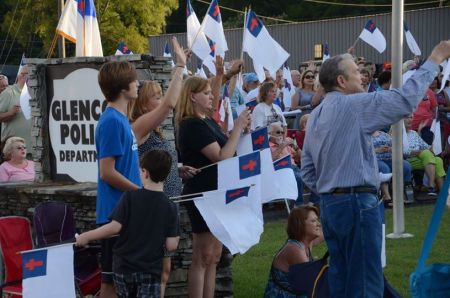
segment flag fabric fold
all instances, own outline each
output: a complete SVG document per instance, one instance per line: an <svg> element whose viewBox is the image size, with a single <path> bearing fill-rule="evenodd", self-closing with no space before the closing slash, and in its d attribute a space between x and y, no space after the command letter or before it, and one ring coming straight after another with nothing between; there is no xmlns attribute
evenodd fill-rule
<svg viewBox="0 0 450 298"><path fill-rule="evenodd" d="M234 127L234 121L233 119L231 105L229 96L228 91L228 85L225 85L224 88L222 99L220 105L219 112L221 121L224 122L225 120L226 113L225 112L225 102L227 103L228 117L227 123L227 127L228 131L231 131Z"/></svg>
<svg viewBox="0 0 450 298"><path fill-rule="evenodd" d="M212 234L228 248L232 254L240 253L243 254L251 247L259 242L263 229L263 224L261 207L261 203L254 191L255 187L247 185L232 189L212 191L203 193L203 197L199 199L194 200L196 206L210 229Z"/></svg>
<svg viewBox="0 0 450 298"><path fill-rule="evenodd" d="M208 39L209 49L210 47L210 53L205 57L203 61L203 65L204 65L208 68L209 72L215 76L216 75L216 71L215 62L217 52L216 51L216 43L210 39Z"/></svg>
<svg viewBox="0 0 450 298"><path fill-rule="evenodd" d="M244 155L252 152L269 148L269 140L268 131L267 127L263 127L255 130L250 133L241 136L238 143L236 153L238 155Z"/></svg>
<svg viewBox="0 0 450 298"><path fill-rule="evenodd" d="M195 73L194 75L202 78L207 79L206 73L205 72L203 68L203 62L202 60L198 60L197 68Z"/></svg>
<svg viewBox="0 0 450 298"><path fill-rule="evenodd" d="M262 201L265 203L275 199L287 199L296 200L298 197L298 191L297 184L292 166L291 159L291 155L287 155L273 162L274 172L274 182L276 189L276 196Z"/></svg>
<svg viewBox="0 0 450 298"><path fill-rule="evenodd" d="M76 47L76 56L103 56L103 53L99 29L94 2L93 0L77 0L77 24Z"/></svg>
<svg viewBox="0 0 450 298"><path fill-rule="evenodd" d="M292 104L292 97L295 93L295 88L293 84L291 73L290 69L286 61L283 66L283 77L284 81L283 92L283 99L284 105L286 110L289 110Z"/></svg>
<svg viewBox="0 0 450 298"><path fill-rule="evenodd" d="M49 247L42 249L32 250L21 253L22 257L23 278L22 285L24 298L43 298L56 297L75 298L74 258L73 243Z"/></svg>
<svg viewBox="0 0 450 298"><path fill-rule="evenodd" d="M323 54L323 59L322 63L329 59L330 57L329 48L328 43L325 43Z"/></svg>
<svg viewBox="0 0 450 298"><path fill-rule="evenodd" d="M201 26L199 21L192 7L190 0L188 0L186 8L187 22L187 41L188 47L192 49L192 51L199 59L204 60L207 55L209 55L210 51L209 45L205 35L201 30Z"/></svg>
<svg viewBox="0 0 450 298"><path fill-rule="evenodd" d="M277 70L281 68L284 62L291 56L272 38L260 19L256 15L253 11L249 11L246 18L247 22L244 31L243 49L252 59L254 68L260 82L264 82L265 78L264 68L268 70L270 74L274 77Z"/></svg>
<svg viewBox="0 0 450 298"><path fill-rule="evenodd" d="M384 52L386 48L386 40L384 36L380 30L376 27L375 23L371 20L369 20L366 24L361 33L359 37L361 39L370 45L374 48L380 53Z"/></svg>
<svg viewBox="0 0 450 298"><path fill-rule="evenodd" d="M20 98L20 107L22 112L24 116L27 120L31 119L31 108L29 102L31 98L27 85L27 83L26 81L21 91Z"/></svg>
<svg viewBox="0 0 450 298"><path fill-rule="evenodd" d="M78 4L76 0L67 0L60 17L56 30L57 34L58 34L76 44L77 36L77 8Z"/></svg>
<svg viewBox="0 0 450 298"><path fill-rule="evenodd" d="M225 57L225 53L228 49L228 47L224 32L221 18L221 14L219 5L217 0L212 0L208 10L202 24L203 28L203 31L207 37L213 41L216 45L216 54L224 58Z"/></svg>
<svg viewBox="0 0 450 298"><path fill-rule="evenodd" d="M405 21L404 23L404 28L406 41L408 46L411 51L415 56L419 56L421 55L421 51L418 45L409 28Z"/></svg>

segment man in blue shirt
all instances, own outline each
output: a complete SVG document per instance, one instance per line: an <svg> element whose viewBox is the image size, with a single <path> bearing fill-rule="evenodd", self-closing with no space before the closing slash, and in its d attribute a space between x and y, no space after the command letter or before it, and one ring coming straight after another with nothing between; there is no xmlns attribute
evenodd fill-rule
<svg viewBox="0 0 450 298"><path fill-rule="evenodd" d="M329 59L322 65L319 76L321 84L327 93L323 101L311 114L307 123L306 134L301 162L301 174L303 182L313 191L320 195L321 221L330 256L329 284L331 297L382 297L384 288L381 261L382 226L377 191L380 185L376 158L371 139L372 133L396 122L412 112L422 98L430 84L439 71L439 64L450 56L450 41L440 43L435 47L427 62L406 82L402 88L369 93L363 91L358 67L349 54L338 55Z"/></svg>
<svg viewBox="0 0 450 298"><path fill-rule="evenodd" d="M142 187L140 177L138 151L138 145L126 114L128 102L133 99L137 98L138 87L136 70L130 62L107 62L101 67L98 77L100 87L108 103L106 109L102 114L97 125L95 136L98 164L98 181L96 215L97 219L97 224L102 225L109 222L109 216L117 204L123 192L129 190L136 190ZM112 249L116 238L110 238L102 241L102 281L100 297L116 297L113 281L112 264Z"/></svg>

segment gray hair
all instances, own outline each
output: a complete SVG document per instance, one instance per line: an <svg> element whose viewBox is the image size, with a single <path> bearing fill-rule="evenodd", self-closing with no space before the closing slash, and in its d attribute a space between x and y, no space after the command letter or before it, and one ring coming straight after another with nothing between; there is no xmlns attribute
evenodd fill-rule
<svg viewBox="0 0 450 298"><path fill-rule="evenodd" d="M12 153L14 150L15 149L14 146L16 143L21 143L25 145L25 141L23 138L19 137L11 137L6 140L3 150L3 153L4 157L6 160L10 160Z"/></svg>
<svg viewBox="0 0 450 298"><path fill-rule="evenodd" d="M350 54L346 53L346 54L337 55L330 58L323 63L320 69L319 78L320 83L326 92L334 91L337 86L337 80L338 76L342 75L347 78L346 72L346 68L345 70L342 65L342 61L347 60L353 60L353 58Z"/></svg>
<svg viewBox="0 0 450 298"><path fill-rule="evenodd" d="M274 131L276 126L281 126L279 127L283 128L283 126L281 122L279 121L275 122L273 122L269 124L268 129L268 133L270 134Z"/></svg>

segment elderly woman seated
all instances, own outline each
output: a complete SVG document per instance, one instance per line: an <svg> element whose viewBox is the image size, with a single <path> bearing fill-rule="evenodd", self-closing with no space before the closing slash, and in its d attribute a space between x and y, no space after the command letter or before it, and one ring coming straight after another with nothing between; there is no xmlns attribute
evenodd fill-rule
<svg viewBox="0 0 450 298"><path fill-rule="evenodd" d="M319 219L319 212L317 208L309 205L304 205L294 208L289 215L287 229L288 239L276 255L273 260L264 297L280 297L284 298L293 297L299 297L295 292L288 280L289 268L292 265L313 261L312 252L312 247L317 244L323 241L323 235Z"/></svg>
<svg viewBox="0 0 450 298"><path fill-rule="evenodd" d="M6 161L0 165L0 182L12 182L29 181L33 181L35 177L34 162L26 159L27 152L24 139L19 137L10 137L5 143L3 151L4 157Z"/></svg>
<svg viewBox="0 0 450 298"><path fill-rule="evenodd" d="M300 169L295 161L300 159L301 150L297 148L292 148L294 147L294 143L292 139L285 136L285 132L281 123L282 122L275 122L270 124L268 128L269 134L269 143L272 155L272 158L274 161L286 156L286 155L290 155L291 157L292 168L297 182L298 193L298 197L296 201L296 205L299 205L303 203L303 184L300 175Z"/></svg>
<svg viewBox="0 0 450 298"><path fill-rule="evenodd" d="M411 115L403 120L404 121L408 139L408 147L403 148L404 154L410 163L413 170L424 170L429 182L428 195L433 196L437 196L436 187L440 189L443 184L443 178L446 174L443 166L443 162L441 158L434 155L434 154L431 150L431 146L422 139L417 132L411 129L413 117Z"/></svg>

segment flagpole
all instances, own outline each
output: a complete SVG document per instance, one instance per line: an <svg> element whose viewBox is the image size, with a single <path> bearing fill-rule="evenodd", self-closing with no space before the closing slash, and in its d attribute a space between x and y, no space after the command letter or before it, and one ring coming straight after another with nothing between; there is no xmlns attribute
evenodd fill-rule
<svg viewBox="0 0 450 298"><path fill-rule="evenodd" d="M192 40L192 44L189 46L188 50L191 51L193 46L194 45L197 38L200 33L201 32L203 31L205 20L208 13L211 7L212 1L211 2L207 10L204 18L200 27L195 36L193 42Z"/></svg>
<svg viewBox="0 0 450 298"><path fill-rule="evenodd" d="M359 35L353 44L351 48L353 48L353 50L359 40Z"/></svg>
<svg viewBox="0 0 450 298"><path fill-rule="evenodd" d="M63 247L63 246L74 245L77 243L75 242L67 242L69 243L57 244L59 245L48 246L40 248L28 250L20 251L19 251L15 254L21 254L30 252L34 252L39 251L46 250L50 248Z"/></svg>
<svg viewBox="0 0 450 298"><path fill-rule="evenodd" d="M245 33L247 22L247 7L245 7L244 22L243 30L243 34L242 47L240 55L240 60L243 60L244 52L244 45L243 47L244 43Z"/></svg>

